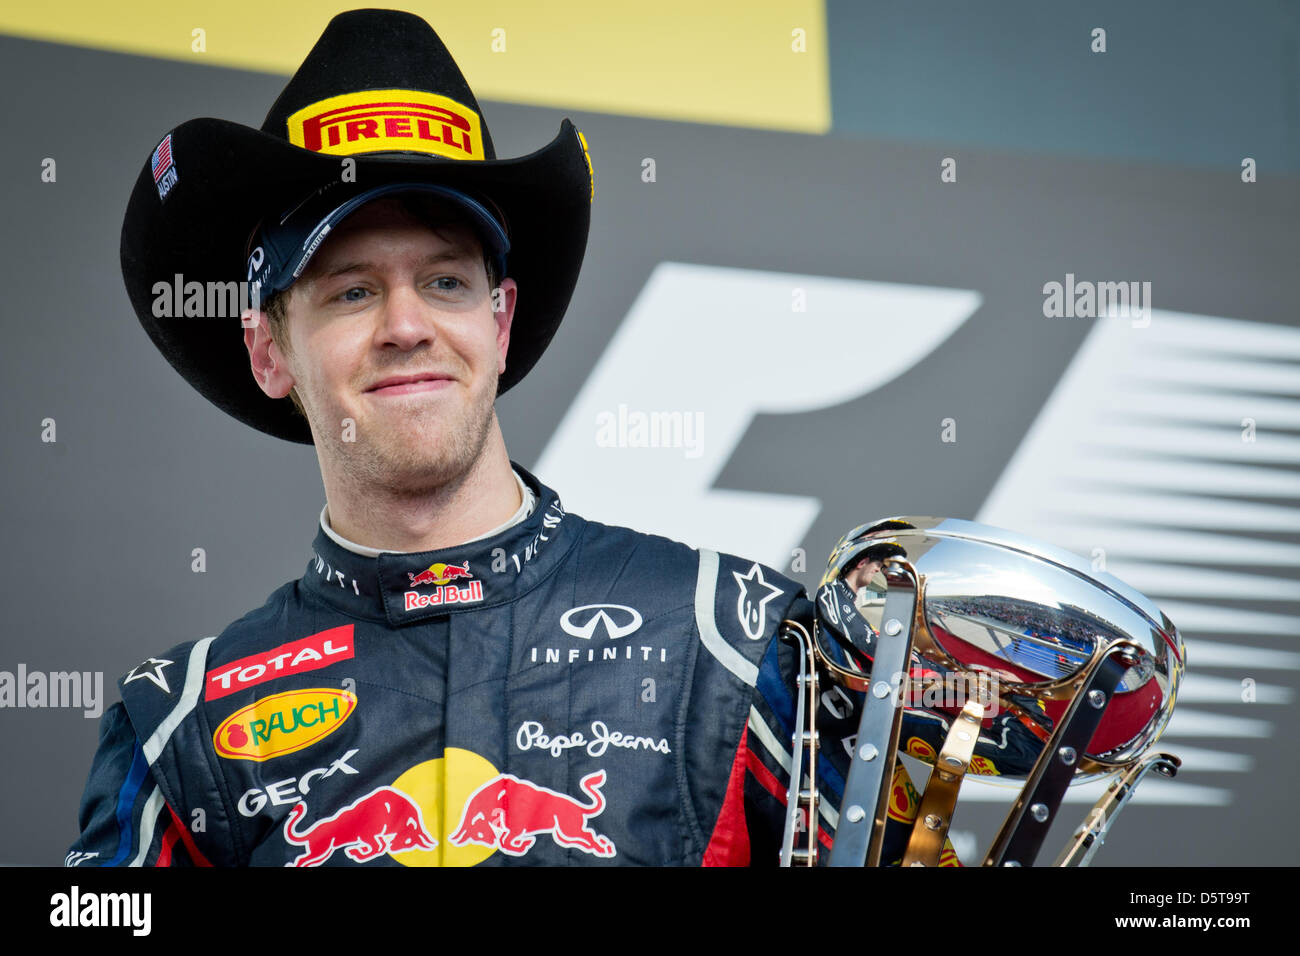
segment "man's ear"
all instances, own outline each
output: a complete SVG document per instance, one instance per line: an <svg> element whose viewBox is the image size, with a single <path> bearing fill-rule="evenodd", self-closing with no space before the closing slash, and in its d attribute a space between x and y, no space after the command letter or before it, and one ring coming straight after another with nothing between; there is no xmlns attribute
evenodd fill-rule
<svg viewBox="0 0 1300 956"><path fill-rule="evenodd" d="M517 282L508 277L501 280L497 288L492 291L492 295L494 315L497 326L497 341L499 356L498 375L505 372L510 333L517 300Z"/></svg>
<svg viewBox="0 0 1300 956"><path fill-rule="evenodd" d="M289 370L282 351L272 338L266 314L259 310L247 309L241 317L244 333L244 342L249 353L252 372L261 390L270 397L276 399L288 396L295 383L295 379Z"/></svg>

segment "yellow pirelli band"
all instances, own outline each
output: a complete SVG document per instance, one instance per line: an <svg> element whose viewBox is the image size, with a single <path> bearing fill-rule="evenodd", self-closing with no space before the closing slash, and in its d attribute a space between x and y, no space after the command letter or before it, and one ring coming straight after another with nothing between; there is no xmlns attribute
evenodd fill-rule
<svg viewBox="0 0 1300 956"><path fill-rule="evenodd" d="M591 161L587 142L583 133L578 130L578 134L583 150L584 158L588 167L591 184L591 192L589 202L594 202L594 168Z"/></svg>
<svg viewBox="0 0 1300 956"><path fill-rule="evenodd" d="M474 111L447 97L421 91L386 89L343 94L314 103L292 114L287 121L289 142L312 151L336 155L350 155L373 152L414 151L460 160L484 160L480 118Z"/></svg>

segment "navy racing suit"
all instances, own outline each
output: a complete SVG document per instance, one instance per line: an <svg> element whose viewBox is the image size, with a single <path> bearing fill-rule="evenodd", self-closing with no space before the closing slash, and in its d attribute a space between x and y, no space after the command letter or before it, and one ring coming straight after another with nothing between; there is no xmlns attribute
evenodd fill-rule
<svg viewBox="0 0 1300 956"><path fill-rule="evenodd" d="M785 617L811 622L812 608L800 585L763 565L567 514L553 491L516 466L538 501L524 521L474 543L427 553L360 556L319 532L306 573L218 635L179 645L139 664L119 682L122 699L102 717L100 742L80 810L81 835L64 861L72 865L734 865L775 863L784 822L794 704L794 652L777 634ZM815 836L827 856L849 757L843 746L823 746L820 770L823 799ZM857 716L831 704L845 734L856 730Z"/></svg>

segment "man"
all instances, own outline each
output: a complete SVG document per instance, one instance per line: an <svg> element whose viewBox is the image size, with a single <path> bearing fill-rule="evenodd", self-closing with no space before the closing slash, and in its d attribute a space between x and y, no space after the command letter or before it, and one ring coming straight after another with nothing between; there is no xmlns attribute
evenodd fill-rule
<svg viewBox="0 0 1300 956"><path fill-rule="evenodd" d="M845 575L845 582L852 593L856 595L862 588L866 587L883 568L883 561L878 557L864 557Z"/></svg>
<svg viewBox="0 0 1300 956"><path fill-rule="evenodd" d="M520 160L497 161L475 99L442 43L424 21L403 12L366 10L335 17L257 131L216 120L193 120L167 134L138 180L123 226L123 275L142 324L172 364L220 408L267 433L316 445L327 500L307 572L215 637L185 643L137 665L120 683L123 700L105 715L71 859L102 865L289 865L716 864L775 863L781 836L794 708L792 651L778 638L782 619L811 620L812 608L796 583L756 563L568 515L555 492L509 460L492 401L522 378L553 336L573 291L585 246L593 184L585 142L567 121L552 144ZM265 301L245 311L241 338L232 321L162 319L150 308L153 285L177 274L220 283L242 273ZM812 832L824 852L832 839L847 750L824 748L823 809Z"/></svg>

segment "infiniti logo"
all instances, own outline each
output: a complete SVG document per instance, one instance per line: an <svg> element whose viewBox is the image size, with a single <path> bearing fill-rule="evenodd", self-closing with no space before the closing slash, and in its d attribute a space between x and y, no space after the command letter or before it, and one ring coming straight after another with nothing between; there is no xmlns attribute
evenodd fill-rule
<svg viewBox="0 0 1300 956"><path fill-rule="evenodd" d="M602 624L609 638L614 639L626 636L638 630L643 622L639 611L627 606L607 604L593 604L570 609L560 619L561 628L569 635L587 640L591 639L598 626Z"/></svg>

